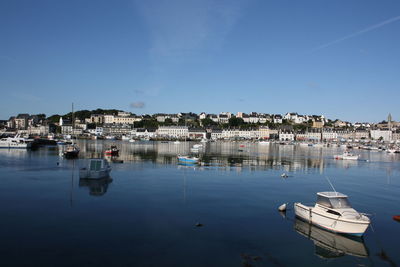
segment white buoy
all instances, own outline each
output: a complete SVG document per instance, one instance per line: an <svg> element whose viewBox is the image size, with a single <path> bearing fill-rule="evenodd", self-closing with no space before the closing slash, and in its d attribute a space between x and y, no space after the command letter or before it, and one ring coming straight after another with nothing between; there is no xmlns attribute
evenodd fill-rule
<svg viewBox="0 0 400 267"><path fill-rule="evenodd" d="M286 203L282 204L282 205L278 207L278 210L284 212L282 211L286 211L287 205L287 203Z"/></svg>

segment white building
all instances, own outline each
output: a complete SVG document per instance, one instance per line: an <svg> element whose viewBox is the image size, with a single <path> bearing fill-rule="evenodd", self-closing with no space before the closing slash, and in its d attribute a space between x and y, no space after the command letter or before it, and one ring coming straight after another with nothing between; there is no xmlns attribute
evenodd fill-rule
<svg viewBox="0 0 400 267"><path fill-rule="evenodd" d="M392 139L392 131L388 130L382 130L378 129L376 130L372 130L370 131L371 139L376 140L382 139L384 141L391 141Z"/></svg>
<svg viewBox="0 0 400 267"><path fill-rule="evenodd" d="M282 124L282 120L283 120L281 115L274 115L273 118L273 122L276 124Z"/></svg>
<svg viewBox="0 0 400 267"><path fill-rule="evenodd" d="M322 137L322 134L320 132L308 131L310 132L306 132L306 139L309 140L316 141L320 141Z"/></svg>
<svg viewBox="0 0 400 267"><path fill-rule="evenodd" d="M201 120L206 118L207 116L208 115L204 112L202 112L201 114L200 112L199 119Z"/></svg>
<svg viewBox="0 0 400 267"><path fill-rule="evenodd" d="M294 139L294 134L290 132L283 132L279 133L279 140L282 141L293 141Z"/></svg>
<svg viewBox="0 0 400 267"><path fill-rule="evenodd" d="M103 122L104 120L104 124L113 124L114 122L114 115L104 115L103 119L104 118Z"/></svg>
<svg viewBox="0 0 400 267"><path fill-rule="evenodd" d="M338 136L337 132L336 132L332 130L323 130L322 133L322 140L330 141L335 140L339 137Z"/></svg>
<svg viewBox="0 0 400 267"><path fill-rule="evenodd" d="M183 138L189 137L189 130L187 126L160 126L157 130L156 132L157 136L164 137Z"/></svg>

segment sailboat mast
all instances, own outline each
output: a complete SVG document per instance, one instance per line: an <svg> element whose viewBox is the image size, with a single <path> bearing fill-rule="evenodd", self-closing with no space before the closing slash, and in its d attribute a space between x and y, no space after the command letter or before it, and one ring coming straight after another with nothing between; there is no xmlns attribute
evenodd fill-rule
<svg viewBox="0 0 400 267"><path fill-rule="evenodd" d="M72 136L74 133L74 126L75 122L74 117L74 105L72 102L72 116L71 114L72 122Z"/></svg>

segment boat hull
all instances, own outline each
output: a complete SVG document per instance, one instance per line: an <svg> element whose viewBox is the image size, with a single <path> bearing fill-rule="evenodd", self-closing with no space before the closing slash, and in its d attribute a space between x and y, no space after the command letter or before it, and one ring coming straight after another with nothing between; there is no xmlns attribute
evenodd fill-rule
<svg viewBox="0 0 400 267"><path fill-rule="evenodd" d="M184 163L190 163L194 164L192 163L197 163L198 161L198 159L193 159L181 157L179 157L178 160L179 162Z"/></svg>
<svg viewBox="0 0 400 267"><path fill-rule="evenodd" d="M369 221L367 222L362 221L358 222L342 219L341 220L340 216L322 214L322 212L316 212L314 208L306 206L300 203L294 203L295 216L299 218L321 228L332 232L354 236L362 237L369 225Z"/></svg>

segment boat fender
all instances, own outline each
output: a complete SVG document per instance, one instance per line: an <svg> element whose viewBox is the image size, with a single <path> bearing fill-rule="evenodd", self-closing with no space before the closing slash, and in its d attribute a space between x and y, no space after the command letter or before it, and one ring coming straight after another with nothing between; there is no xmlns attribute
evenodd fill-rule
<svg viewBox="0 0 400 267"><path fill-rule="evenodd" d="M286 211L287 207L287 204L289 203L285 203L281 205L278 207L278 210L282 212Z"/></svg>

